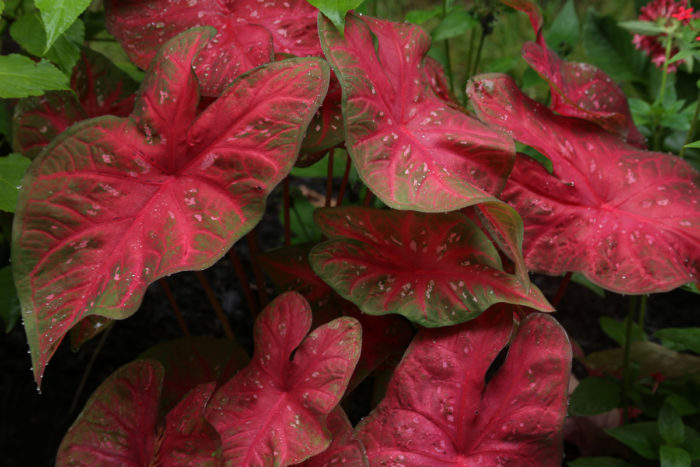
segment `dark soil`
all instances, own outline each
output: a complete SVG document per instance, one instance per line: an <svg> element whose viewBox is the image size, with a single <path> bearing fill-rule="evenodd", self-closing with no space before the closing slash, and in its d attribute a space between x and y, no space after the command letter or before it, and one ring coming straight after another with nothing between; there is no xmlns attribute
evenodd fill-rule
<svg viewBox="0 0 700 467"><path fill-rule="evenodd" d="M101 337L95 338L74 354L65 342L53 357L44 377L42 393L38 394L30 370L31 365L23 329L19 325L9 334L0 336L0 448L3 455L2 465L9 467L52 465L61 439L90 395L113 371L134 359L151 346L183 335L160 285L154 283L146 293L141 309L130 318L116 323L108 336L92 367L84 387L78 395L79 383ZM571 282L555 315L586 353L617 346L602 333L598 324L598 317L607 316L622 319L626 313L628 297L608 293L604 300L582 286ZM205 273L212 285L241 345L248 351L252 350L251 333L253 321L241 291L230 260L225 257ZM168 278L192 334L219 337L224 335L194 273L181 273ZM648 300L646 325L649 333L661 328L674 326L700 326L697 295L682 291L653 295ZM262 251L280 246L282 229L273 206L279 206L280 195L277 191L270 200L271 208L256 231ZM369 412L372 397L372 381L359 386L344 404L353 423ZM549 298L556 294L561 278L537 276L533 280ZM246 242L242 240L235 247L245 264L250 268ZM69 410L75 401L77 409Z"/></svg>

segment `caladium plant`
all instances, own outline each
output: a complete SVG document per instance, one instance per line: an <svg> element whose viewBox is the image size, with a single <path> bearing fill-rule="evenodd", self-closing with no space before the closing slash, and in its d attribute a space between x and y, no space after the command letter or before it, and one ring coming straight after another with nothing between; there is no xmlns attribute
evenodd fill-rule
<svg viewBox="0 0 700 467"><path fill-rule="evenodd" d="M201 114L197 115L197 83L190 66L199 51L206 48L212 30L193 30L169 41L156 57L142 85L133 114L127 119L104 117L77 124L52 143L32 165L23 184L15 225L13 260L17 264L18 284L37 382L41 380L44 367L67 331L84 317L92 315L121 319L136 311L146 286L158 278L177 271L206 267L220 258L231 245L257 223L264 209L266 195L283 179L294 163L305 129L324 96L329 81L327 66L318 59L291 59L262 67L236 82Z"/></svg>
<svg viewBox="0 0 700 467"><path fill-rule="evenodd" d="M446 6L429 14L441 22L437 45L421 27L352 12L362 1L292 0L105 0L106 24L135 65L147 70L140 87L106 59L86 49L72 77L73 93L55 93L17 103L12 134L16 151L34 159L21 185L12 234L12 265L37 383L67 332L77 346L138 309L148 285L175 272L208 268L228 251L255 321L251 357L235 342L190 337L158 346L117 371L98 388L62 441L57 465L560 465L572 344L550 313L555 309L529 278L529 270L553 275L576 271L609 290L635 294L665 291L697 279L700 257L700 178L690 165L675 156L645 150L622 89L597 67L563 60L546 46L543 16L533 0L502 0L530 17L536 42L524 45L523 58L550 84L549 108L522 94L511 77L487 73L471 79L465 101L452 73L447 26L455 17L477 16L485 38L493 14ZM330 153L350 158L334 202L334 158L329 158L325 208L314 211L319 243L291 246L289 183L308 183L292 176L283 184L285 247L260 254L255 236L248 236L250 255L239 258L231 247L263 218L269 194L297 167L310 166ZM516 154L516 141L535 149L551 160L552 174L525 154ZM281 293L265 308L269 293L260 265ZM256 279L257 301L247 277L247 263ZM219 304L224 330L228 318ZM238 336L253 322L246 318ZM299 224L311 225L310 213Z"/></svg>

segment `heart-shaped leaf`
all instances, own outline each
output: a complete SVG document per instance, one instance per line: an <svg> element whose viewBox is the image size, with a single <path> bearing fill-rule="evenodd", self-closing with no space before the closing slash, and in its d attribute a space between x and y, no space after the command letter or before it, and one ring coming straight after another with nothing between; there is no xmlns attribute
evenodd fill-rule
<svg viewBox="0 0 700 467"><path fill-rule="evenodd" d="M317 326L342 316L349 316L358 320L362 328L362 346L360 358L348 386L348 392L354 388L386 360L395 356L401 356L413 336L413 330L406 320L398 316L373 316L362 313L354 304L342 298L318 276L313 271L308 261L309 253L313 245L304 244L280 248L259 258L266 272L280 291L295 291L303 295L311 305L313 312L313 323Z"/></svg>
<svg viewBox="0 0 700 467"><path fill-rule="evenodd" d="M186 72L198 50L206 46L207 39L201 30L191 30L167 44L144 79L134 115L127 119L104 117L80 123L57 139L31 166L22 187L14 227L13 260L37 382L41 379L44 366L67 331L85 316L98 315L115 319L125 318L135 311L148 284L167 274L188 269L202 269L212 264L261 219L267 195L289 172L297 155L304 130L321 101L328 84L328 68L322 60L312 58L285 60L258 69L232 84L223 95L197 116L197 83L194 74Z"/></svg>
<svg viewBox="0 0 700 467"><path fill-rule="evenodd" d="M229 465L286 465L298 463L325 450L331 442L325 423L326 417L340 401L360 353L361 333L359 322L351 318L339 318L316 329L302 342L310 328L312 319L310 305L298 294L290 292L277 297L258 317L255 327L255 352L251 363L217 391L208 406L206 417L221 435L225 462Z"/></svg>
<svg viewBox="0 0 700 467"><path fill-rule="evenodd" d="M369 467L369 465L363 445L354 437L354 430L342 408L338 405L329 415L327 419L327 424L332 436L333 440L331 444L326 450L302 463L298 465L301 467L325 467L340 466Z"/></svg>
<svg viewBox="0 0 700 467"><path fill-rule="evenodd" d="M506 360L487 383L487 372L501 349L508 343L512 330L512 312L491 310L473 321L455 327L422 330L414 340L394 374L385 397L373 412L357 426L357 436L365 446L371 465L437 466L478 465L561 466L561 431L566 414L567 384L571 360L571 347L564 331L553 318L537 313L528 316L522 323L510 347Z"/></svg>
<svg viewBox="0 0 700 467"><path fill-rule="evenodd" d="M342 296L356 304L363 312L374 315L398 313L419 324L430 327L451 325L473 319L494 303L504 302L524 305L545 311L553 310L539 290L533 286L529 292L515 276L505 273L497 251L482 231L471 221L460 213L432 214L350 207L317 210L315 218L323 232L330 240L315 247L310 254L310 263L315 272Z"/></svg>
<svg viewBox="0 0 700 467"><path fill-rule="evenodd" d="M343 112L346 136L346 145L360 176L365 183L384 203L393 208L444 212L495 199L491 196L500 192L511 169L513 158L513 143L509 138L488 128L476 120L455 109L436 95L424 67L424 57L430 46L429 36L420 27L349 14L347 18L344 39L327 19L319 17L319 29L323 48L343 88Z"/></svg>
<svg viewBox="0 0 700 467"><path fill-rule="evenodd" d="M525 224L524 253L527 266L539 272L556 275L569 271L581 272L596 284L619 293L646 293L666 291L695 280L700 271L700 176L684 161L671 155L640 150L626 144L617 137L586 121L556 115L520 92L511 78L502 75L483 75L470 85L468 92L482 119L509 132L516 139L535 148L553 161L554 174L550 175L536 161L520 156L502 198L514 206L523 217Z"/></svg>
<svg viewBox="0 0 700 467"><path fill-rule="evenodd" d="M212 26L219 31L207 48L198 57L195 67L204 95L217 96L239 75L257 66L271 61L276 54L289 54L297 56L322 56L316 26L317 10L304 0L271 0L263 2L256 0L241 0L223 2L218 0L181 1L157 0L107 0L106 5L107 28L118 39L133 62L143 68L147 66L162 44L170 38L192 27L199 26Z"/></svg>
<svg viewBox="0 0 700 467"><path fill-rule="evenodd" d="M13 120L13 149L32 159L57 136L71 125L83 119L107 115L124 117L132 112L137 83L114 65L104 56L90 49L83 49L79 61L73 71L71 82L72 92L47 92L44 96L21 99L15 108Z"/></svg>
<svg viewBox="0 0 700 467"><path fill-rule="evenodd" d="M523 57L550 85L552 93L551 109L562 115L590 120L610 132L620 136L632 145L642 149L646 148L645 139L634 124L625 94L609 76L595 66L585 63L561 60L556 53L529 41L523 47Z"/></svg>
<svg viewBox="0 0 700 467"><path fill-rule="evenodd" d="M296 164L297 167L306 167L312 165L323 157L327 151L341 144L344 139L344 127L342 118L341 101L342 92L339 81L332 75L325 101L314 116L309 126L303 142L300 154Z"/></svg>
<svg viewBox="0 0 700 467"><path fill-rule="evenodd" d="M221 456L219 435L204 419L204 408L215 388L214 382L196 387L167 415L162 436L157 434L159 423L157 415L163 377L163 368L158 362L150 360L137 360L122 367L101 384L88 401L80 415L66 434L58 450L56 465L105 466L118 465L129 466L158 465L219 465Z"/></svg>

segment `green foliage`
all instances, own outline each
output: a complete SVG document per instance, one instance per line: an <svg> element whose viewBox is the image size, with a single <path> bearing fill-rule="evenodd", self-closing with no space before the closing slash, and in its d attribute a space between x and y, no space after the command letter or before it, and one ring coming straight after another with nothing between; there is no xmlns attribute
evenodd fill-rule
<svg viewBox="0 0 700 467"><path fill-rule="evenodd" d="M5 157L0 157L0 210L8 212L14 212L17 201L19 187L23 177L30 163L29 159L25 158L20 154L12 153Z"/></svg>
<svg viewBox="0 0 700 467"><path fill-rule="evenodd" d="M567 0L563 7L550 26L544 35L548 44L560 53L565 55L577 45L580 35L580 22L578 18L573 0Z"/></svg>
<svg viewBox="0 0 700 467"><path fill-rule="evenodd" d="M573 416L587 416L601 414L616 408L620 406L621 399L620 386L620 382L607 378L588 377L582 380L576 388L570 398L569 414Z"/></svg>
<svg viewBox="0 0 700 467"><path fill-rule="evenodd" d="M342 34L344 30L345 18L346 14L351 10L359 7L365 0L306 0L312 5L319 9L335 26Z"/></svg>
<svg viewBox="0 0 700 467"><path fill-rule="evenodd" d="M568 467L634 467L634 464L631 464L621 459L610 457L587 457L585 458L579 458L568 463Z"/></svg>
<svg viewBox="0 0 700 467"><path fill-rule="evenodd" d="M40 12L46 33L46 42L44 52L48 52L51 47L54 43L75 21L78 17L90 4L90 0L35 0L35 3Z"/></svg>
<svg viewBox="0 0 700 467"><path fill-rule="evenodd" d="M438 41L453 38L461 35L478 25L478 22L469 12L462 8L456 8L449 11L432 32L431 34L434 41Z"/></svg>
<svg viewBox="0 0 700 467"><path fill-rule="evenodd" d="M602 329L605 334L616 342L621 346L625 345L626 326L629 318L625 318L623 322L618 321L608 317L601 317L599 321ZM645 334L638 324L633 322L632 327L631 342L643 341L647 339Z"/></svg>
<svg viewBox="0 0 700 467"><path fill-rule="evenodd" d="M685 432L683 422L680 415L670 403L666 402L662 406L658 418L658 426L659 432L662 438L668 445L675 446L680 445L685 439Z"/></svg>
<svg viewBox="0 0 700 467"><path fill-rule="evenodd" d="M608 73L614 79L622 81L626 80L635 82L644 81L643 71L645 67L646 59L633 45L631 35L625 30L618 26L616 20L612 17L599 15L595 10L591 9L587 13L582 32L583 47L588 60Z"/></svg>
<svg viewBox="0 0 700 467"><path fill-rule="evenodd" d="M16 54L5 55L0 57L0 98L18 98L41 95L48 90L69 90L69 78L48 61L43 60L36 63L27 57Z"/></svg>
<svg viewBox="0 0 700 467"><path fill-rule="evenodd" d="M668 328L660 330L654 333L654 337L659 338L664 346L673 350L680 351L689 350L700 355L700 328L696 327L688 328Z"/></svg>

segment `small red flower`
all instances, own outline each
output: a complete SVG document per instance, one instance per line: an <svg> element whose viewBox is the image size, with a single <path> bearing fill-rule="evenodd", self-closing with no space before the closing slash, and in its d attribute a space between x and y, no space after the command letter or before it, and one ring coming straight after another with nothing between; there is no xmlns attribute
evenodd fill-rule
<svg viewBox="0 0 700 467"><path fill-rule="evenodd" d="M687 7L687 1L677 2L674 0L654 0L640 9L639 20L657 23L661 19L666 19L661 24L666 26L670 25L673 20L681 21L686 26L692 18L700 17L700 13L694 13L692 8ZM654 36L636 34L633 39L633 43L637 49L643 50L646 54L650 56L651 60L657 67L662 68L665 61L665 48L664 43L666 35L662 34ZM683 63L683 59L668 65L668 72L674 72L679 64ZM679 50L674 47L671 51L671 56L675 55Z"/></svg>

